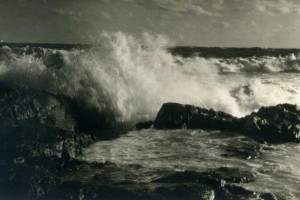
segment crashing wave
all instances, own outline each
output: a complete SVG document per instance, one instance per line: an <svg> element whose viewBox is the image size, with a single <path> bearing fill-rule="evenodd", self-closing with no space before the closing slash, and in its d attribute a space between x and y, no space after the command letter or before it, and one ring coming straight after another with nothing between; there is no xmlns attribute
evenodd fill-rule
<svg viewBox="0 0 300 200"><path fill-rule="evenodd" d="M231 78L219 72L245 72L262 71L299 70L300 58L292 55L284 57L218 58L190 57L175 56L166 49L170 44L165 37L145 34L140 38L134 38L133 36L118 32L119 33L102 33L90 48L80 48L58 49L37 47L33 48L19 48L2 47L1 55L6 55L7 59L0 59L0 80L27 87L67 96L79 102L84 106L95 109L101 112L110 113L117 122L135 123L135 122L154 118L161 105L166 102L176 102L184 104L191 104L205 108L211 108L227 112L237 116L242 116L264 105L273 105L285 102L298 103L299 95L297 91L291 95L291 91L285 88L294 86L286 85L267 84L260 80L245 76L243 80ZM252 92L248 94L242 91L241 87L248 84Z"/></svg>
<svg viewBox="0 0 300 200"><path fill-rule="evenodd" d="M213 61L219 68L221 72L300 72L300 56L295 56L294 54L290 54L290 55L283 57L258 57L242 58L220 59L213 59Z"/></svg>

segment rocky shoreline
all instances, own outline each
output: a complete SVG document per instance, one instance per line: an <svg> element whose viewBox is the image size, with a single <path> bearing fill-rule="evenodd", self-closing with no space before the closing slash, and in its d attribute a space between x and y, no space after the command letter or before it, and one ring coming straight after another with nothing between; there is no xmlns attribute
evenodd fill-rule
<svg viewBox="0 0 300 200"><path fill-rule="evenodd" d="M268 193L256 193L248 190L239 185L255 181L255 173L238 169L223 167L205 172L188 171L182 172L170 172L154 181L145 183L126 182L116 183L109 181L105 171L113 167L117 170L119 166L113 163L90 163L76 159L84 148L96 141L116 138L122 131L115 129L106 116L84 107L69 98L55 95L45 92L8 85L1 81L0 86L0 160L0 199L206 199L286 199L282 197ZM154 121L143 122L136 125L136 129L140 129L153 127L157 129L197 129L239 132L248 136L256 141L270 143L299 142L300 114L295 105L283 104L271 107L263 107L258 111L242 118L237 118L223 112L218 112L189 105L183 105L175 103L166 103L162 107ZM260 145L256 142L227 147L228 156L238 156L243 159L255 158L260 155ZM123 166L134 169L142 166Z"/></svg>
<svg viewBox="0 0 300 200"><path fill-rule="evenodd" d="M151 121L138 123L135 128L139 130L145 128L149 128L153 125L154 129L195 129L212 130L229 131L242 133L261 142L271 143L300 142L300 112L295 105L287 104L279 104L275 106L265 107L261 107L258 111L244 117L238 118L224 112L217 112L211 109L200 108L192 105L184 105L176 103L164 103L162 106L154 122Z"/></svg>

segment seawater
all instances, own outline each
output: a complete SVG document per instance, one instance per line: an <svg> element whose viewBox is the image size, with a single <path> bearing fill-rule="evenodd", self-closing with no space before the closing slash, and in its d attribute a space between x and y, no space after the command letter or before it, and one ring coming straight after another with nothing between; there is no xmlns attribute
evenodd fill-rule
<svg viewBox="0 0 300 200"><path fill-rule="evenodd" d="M227 153L225 148L231 145L239 145L249 140L243 136L238 134L215 131L189 130L162 130L148 129L150 130L132 131L113 141L103 141L95 143L85 150L81 159L91 162L105 162L109 161L117 164L120 168L108 170L112 182L133 181L139 183L146 183L169 174L176 171L192 170L200 172L208 171L220 167L236 167L240 169L252 171L255 175L257 180L251 183L241 184L244 188L258 192L270 192L284 197L287 199L300 199L300 194L299 190L300 174L299 166L300 164L300 159L298 155L300 152L300 145L292 143L266 146L262 148L262 154L257 158L248 158L230 157L222 156ZM137 170L130 166L141 165Z"/></svg>
<svg viewBox="0 0 300 200"><path fill-rule="evenodd" d="M102 113L107 114L107 120L113 124L125 124L129 128L139 121L153 120L162 104L168 102L174 102L193 105L218 111L224 111L239 117L247 115L263 106L269 106L281 103L291 103L300 106L300 61L299 50L278 50L258 49L261 55L254 54L247 57L242 57L237 50L223 48L220 55L227 55L225 51L231 51L231 57L203 56L206 52L198 52L194 55L187 57L172 54L168 49L173 43L163 36L145 33L139 38L123 33L110 33L104 32L99 35L87 49L55 47L37 47L38 51L26 47L14 50L8 46L1 47L0 58L0 80L23 87L36 89L68 97L76 101L81 105ZM141 168L133 170L125 167L120 173L121 168L115 169L116 175L109 177L117 182L123 179L146 182L162 176L171 171L193 170L198 171L204 171L225 166L252 170L257 176L257 181L242 186L255 191L281 193L289 199L299 199L300 195L298 190L300 175L298 154L300 148L299 144L289 143L278 145L272 145L264 150L260 157L253 159L245 159L234 157L223 157L226 145L238 143L245 140L245 136L212 131L190 130L160 131L151 129L140 131L131 131L117 139L110 141L101 141L87 148L81 158L85 160L101 162L110 161L122 165L128 164L141 165ZM58 67L48 67L44 61L47 54L59 54L63 60L62 65ZM200 51L211 51L211 49L203 49Z"/></svg>

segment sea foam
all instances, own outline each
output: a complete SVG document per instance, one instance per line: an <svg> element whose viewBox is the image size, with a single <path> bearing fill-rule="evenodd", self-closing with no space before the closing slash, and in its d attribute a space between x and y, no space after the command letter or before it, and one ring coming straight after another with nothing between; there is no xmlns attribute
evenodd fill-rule
<svg viewBox="0 0 300 200"><path fill-rule="evenodd" d="M47 67L43 60L43 56L37 56L33 54L11 55L12 59L0 61L0 80L6 81L23 86L47 91L55 94L68 96L85 106L111 115L116 122L134 123L141 120L153 119L163 103L168 102L176 102L184 104L191 104L201 107L224 111L237 116L244 116L264 105L273 105L286 102L300 104L296 76L292 82L288 77L284 85L279 78L268 77L257 77L257 75L240 74L236 75L220 73L224 72L250 72L256 70L245 70L247 64L251 68L261 68L259 62L266 63L263 68L267 68L276 71L285 67L287 63L295 63L293 70L298 68L298 58L294 56L287 58L233 58L229 60L214 58L205 58L197 56L188 58L172 55L166 48L172 44L164 36L145 33L140 37L135 37L121 32L113 33L104 32L100 34L98 38L93 41L93 45L89 48L83 49L63 50L43 49L43 54L50 52L59 52L63 59L63 66L57 67ZM278 82L271 81L276 79Z"/></svg>

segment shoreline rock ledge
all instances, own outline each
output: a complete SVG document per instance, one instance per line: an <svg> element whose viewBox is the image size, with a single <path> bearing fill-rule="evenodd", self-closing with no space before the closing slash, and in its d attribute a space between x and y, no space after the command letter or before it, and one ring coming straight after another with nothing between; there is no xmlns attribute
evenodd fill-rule
<svg viewBox="0 0 300 200"><path fill-rule="evenodd" d="M156 118L153 123L154 129L192 129L215 130L239 132L262 142L273 143L296 142L300 142L300 111L298 110L296 105L288 104L279 104L275 106L261 107L258 111L244 117L238 118L224 112L217 112L211 109L206 109L190 105L184 105L177 103L164 103L158 113ZM146 127L139 126L139 129L150 127L148 123Z"/></svg>

